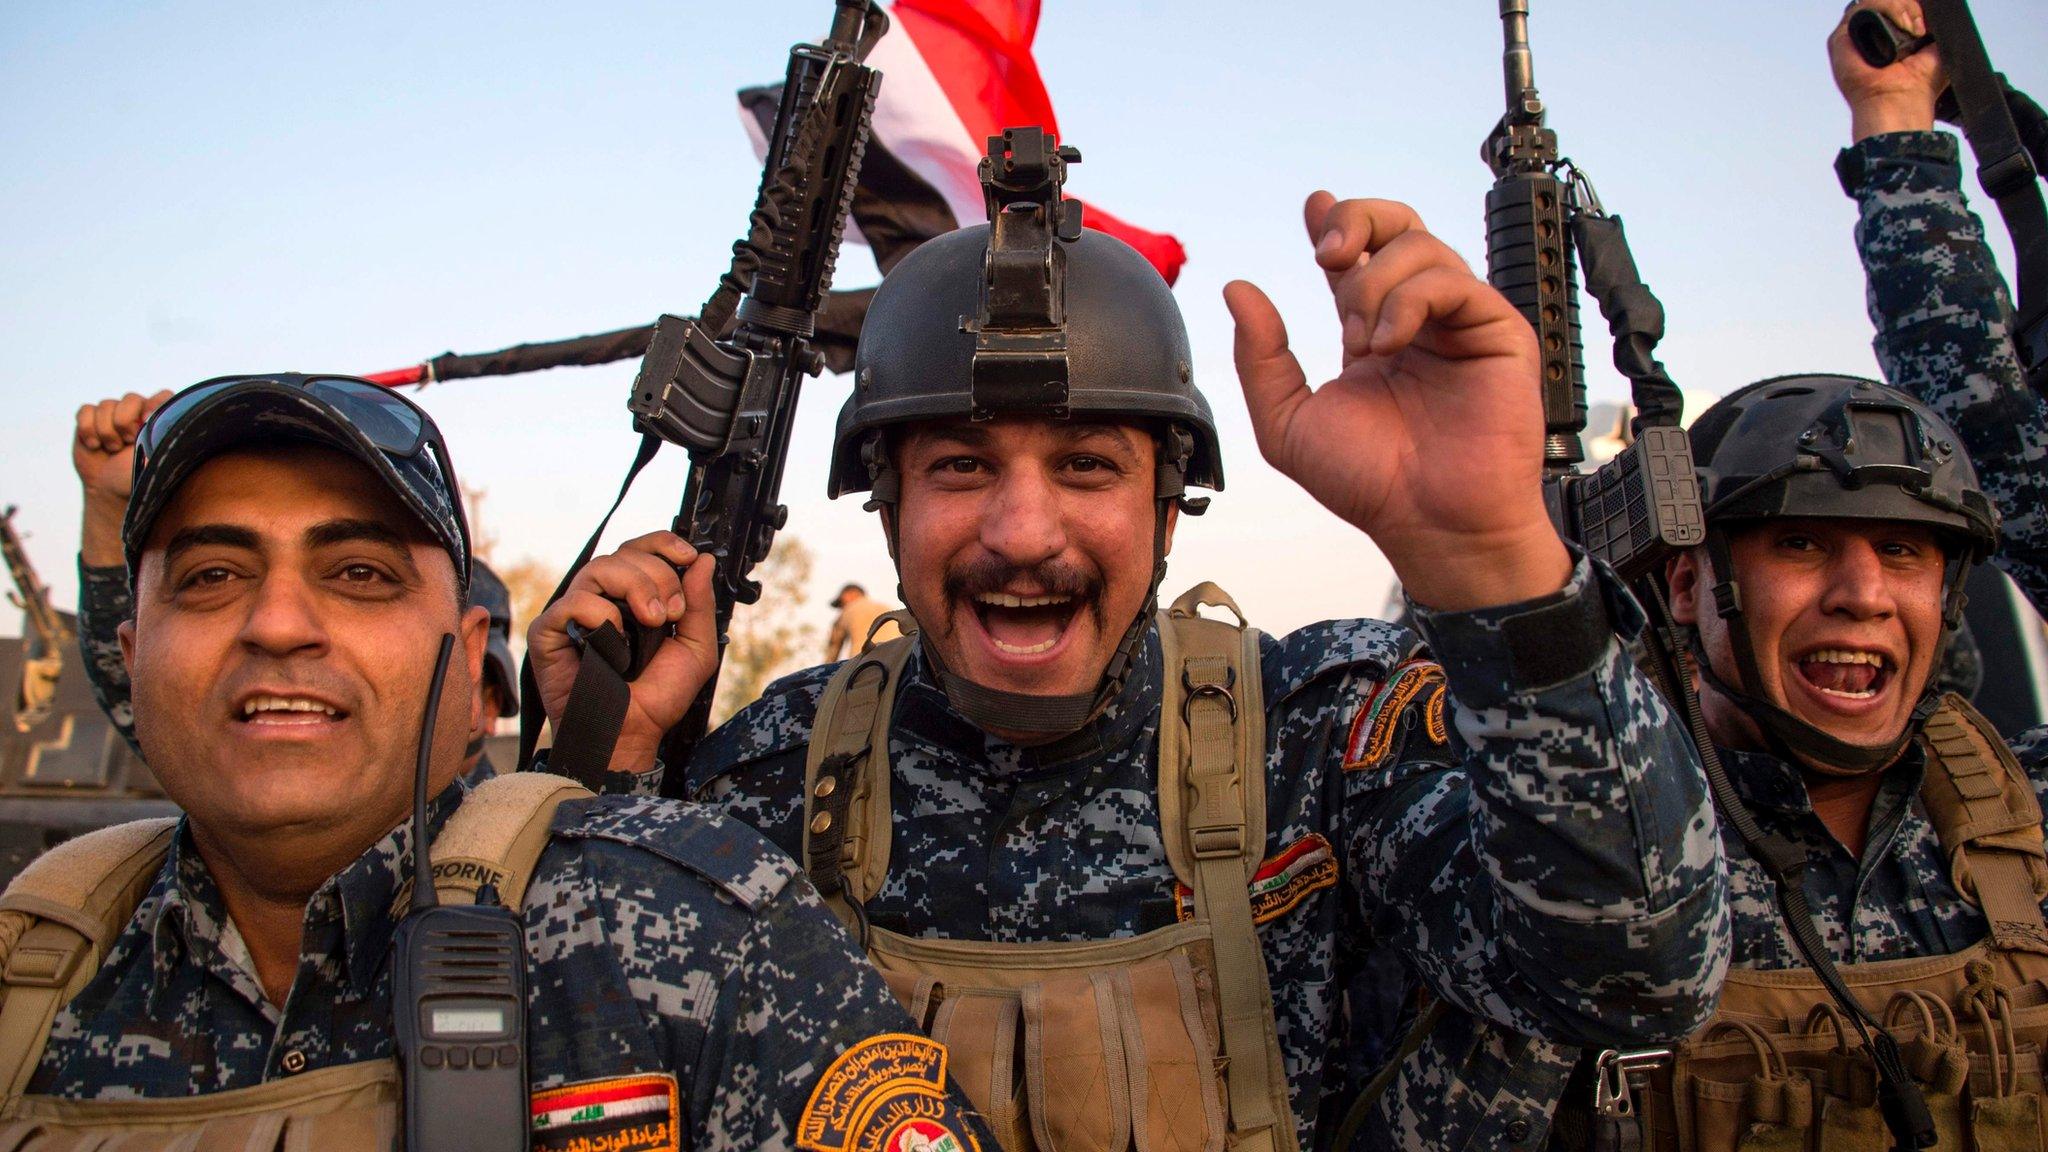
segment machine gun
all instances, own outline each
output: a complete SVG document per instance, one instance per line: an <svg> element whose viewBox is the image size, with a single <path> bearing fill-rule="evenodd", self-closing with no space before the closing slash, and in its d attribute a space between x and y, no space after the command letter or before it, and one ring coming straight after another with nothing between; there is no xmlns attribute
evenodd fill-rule
<svg viewBox="0 0 2048 1152"><path fill-rule="evenodd" d="M1688 438L1679 425L1683 399L1653 352L1663 333L1663 307L1641 281L1619 219L1605 212L1584 173L1560 156L1535 85L1528 36L1529 0L1500 0L1508 109L1481 149L1497 180L1488 194L1488 280L1527 317L1539 338L1545 423L1545 498L1560 532L1631 581L1655 625L1643 647L1652 672L1687 720L1716 809L1774 881L1782 918L1798 949L1847 1018L1876 1065L1880 1108L1898 1149L1927 1148L1936 1136L1925 1098L1906 1069L1897 1040L1848 990L1815 927L1803 886L1804 854L1781 837L1764 831L1732 785L1709 734L1693 684L1686 634L1673 619L1658 569L1672 551L1705 542L1706 528ZM1615 366L1632 384L1635 438L1622 453L1590 475L1578 471L1586 415L1575 281L1579 264L1613 336ZM1672 1056L1669 1049L1589 1054L1596 1089L1589 1121L1606 1141L1634 1122L1630 1077Z"/></svg>
<svg viewBox="0 0 2048 1152"><path fill-rule="evenodd" d="M822 43L793 46L747 236L735 243L732 265L695 319L664 314L658 322L628 400L642 444L619 497L663 443L680 445L689 453L688 480L672 530L716 560L715 593L718 642L722 654L735 605L755 603L762 591L749 573L766 556L788 513L778 499L801 382L824 369L824 354L813 345L815 317L829 289L882 75L861 62L889 25L877 0L838 0L831 31ZM627 683L643 670L669 631L642 627L621 604L624 634L608 625L585 636L585 657L550 759L549 768L591 783L606 769L627 704ZM707 729L716 675L663 742L662 762L679 767ZM539 727L538 694L529 674L523 696L522 767L530 762ZM557 598L592 554L610 516L609 512L555 593ZM684 774L673 771L663 791L678 795Z"/></svg>
<svg viewBox="0 0 2048 1152"><path fill-rule="evenodd" d="M25 732L49 715L55 699L56 684L63 668L64 654L75 640L74 629L50 603L47 587L40 581L28 557L12 520L18 508L11 504L0 512L0 551L18 591L9 593L8 600L23 610L30 635L24 643L23 669L14 716L15 727Z"/></svg>
<svg viewBox="0 0 2048 1152"><path fill-rule="evenodd" d="M1653 352L1663 333L1663 308L1640 279L1619 218L1606 214L1586 175L1561 154L1534 79L1528 32L1529 0L1501 0L1507 110L1481 148L1497 180L1486 196L1488 279L1522 314L1538 335L1545 430L1546 502L1559 532L1631 580L1654 569L1670 551L1700 543L1705 536L1689 444L1679 424L1683 399ZM1635 402L1634 439L1620 455L1590 475L1580 472L1586 409L1576 276L1581 265L1613 335L1615 365L1631 382Z"/></svg>

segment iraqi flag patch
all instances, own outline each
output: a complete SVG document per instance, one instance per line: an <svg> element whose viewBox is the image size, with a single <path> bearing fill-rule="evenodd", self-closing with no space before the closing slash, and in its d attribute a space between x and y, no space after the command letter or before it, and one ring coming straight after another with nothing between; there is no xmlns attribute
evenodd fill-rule
<svg viewBox="0 0 2048 1152"><path fill-rule="evenodd" d="M917 1034L893 1033L872 1037L843 1052L821 1076L797 1122L797 1146L810 1152L981 1152L971 1135L953 1131L945 1088L946 1046Z"/></svg>
<svg viewBox="0 0 2048 1152"><path fill-rule="evenodd" d="M1290 912L1312 893L1336 885L1338 878L1338 864L1329 841L1320 834L1310 833L1261 865L1250 882L1251 906L1255 924L1264 924ZM1175 882L1176 916L1182 922L1192 921L1195 917L1192 888Z"/></svg>
<svg viewBox="0 0 2048 1152"><path fill-rule="evenodd" d="M531 1094L532 1152L677 1152L681 1145L679 1103L674 1075L664 1073L635 1075L582 1082Z"/></svg>
<svg viewBox="0 0 2048 1152"><path fill-rule="evenodd" d="M1417 699L1426 696L1421 715L1429 741L1439 746L1448 743L1444 672L1439 664L1426 660L1411 660L1397 667L1391 676L1379 683L1364 699L1350 728L1343 765L1344 771L1362 771L1378 767L1394 749L1404 715Z"/></svg>

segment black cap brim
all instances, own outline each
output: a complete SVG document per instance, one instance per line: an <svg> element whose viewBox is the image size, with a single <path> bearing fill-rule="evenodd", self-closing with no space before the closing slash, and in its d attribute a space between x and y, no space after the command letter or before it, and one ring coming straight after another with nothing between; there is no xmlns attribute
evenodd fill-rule
<svg viewBox="0 0 2048 1152"><path fill-rule="evenodd" d="M131 579L135 579L144 545L156 521L186 479L211 458L239 448L274 448L303 442L335 449L366 466L451 556L462 593L467 596L469 553L466 528L454 496L453 476L445 476L430 447L424 446L407 467L421 474L410 479L343 414L304 389L270 382L256 381L221 392L181 417L139 469L123 529L124 548Z"/></svg>

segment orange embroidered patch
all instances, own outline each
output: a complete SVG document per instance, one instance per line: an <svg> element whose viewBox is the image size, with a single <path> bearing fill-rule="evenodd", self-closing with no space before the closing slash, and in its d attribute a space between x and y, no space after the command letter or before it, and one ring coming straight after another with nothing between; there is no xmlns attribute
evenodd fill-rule
<svg viewBox="0 0 2048 1152"><path fill-rule="evenodd" d="M1445 681L1441 666L1431 660L1412 660L1397 667L1394 674L1375 687L1362 703L1351 726L1343 766L1346 771L1376 768L1392 750L1402 718L1409 706L1425 692L1434 689L1424 707L1424 724L1427 737L1436 744L1445 744L1449 738L1444 714Z"/></svg>
<svg viewBox="0 0 2048 1152"><path fill-rule="evenodd" d="M1338 882L1339 866L1329 841L1320 834L1311 833L1263 863L1250 882L1252 911L1255 924L1264 924L1290 912L1315 891L1334 886ZM1184 923L1195 918L1192 889L1175 882L1176 917Z"/></svg>
<svg viewBox="0 0 2048 1152"><path fill-rule="evenodd" d="M955 1133L949 1126L945 1082L947 1051L944 1045L915 1034L891 1033L870 1038L842 1053L820 1078L798 1120L797 1144L810 1152L980 1152L971 1136Z"/></svg>
<svg viewBox="0 0 2048 1152"><path fill-rule="evenodd" d="M679 1103L674 1076L665 1072L592 1080L531 1094L532 1148L535 1152L675 1152L681 1145Z"/></svg>

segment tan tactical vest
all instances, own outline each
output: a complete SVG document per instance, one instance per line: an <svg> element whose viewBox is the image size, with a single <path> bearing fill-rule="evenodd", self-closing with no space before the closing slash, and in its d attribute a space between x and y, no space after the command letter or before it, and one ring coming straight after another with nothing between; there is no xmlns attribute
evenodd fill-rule
<svg viewBox="0 0 2048 1152"><path fill-rule="evenodd" d="M1921 793L1959 893L1982 908L1992 928L1984 941L1956 954L1842 966L1841 975L1860 1001L1892 1030L1936 1120L1941 1149L2010 1152L2048 1148L2048 1106L2044 1106L2043 1049L2048 1042L2048 931L2040 907L2048 886L2041 811L2033 785L1992 725L1959 696L1948 695L1922 730L1927 767ZM1675 1050L1600 1056L1594 1113L1611 1118L1639 1112L1643 1148L1662 1152L1887 1152L1892 1142L1878 1106L1876 1071L1857 1034L1810 969L1730 971L1716 1016Z"/></svg>
<svg viewBox="0 0 2048 1152"><path fill-rule="evenodd" d="M122 1152L387 1152L398 1144L400 1079L396 1060L386 1059L324 1069L261 1085L192 1097L137 1100L76 1100L25 1094L59 1010L88 983L159 872L174 834L175 820L164 818L108 827L56 846L23 871L0 898L0 1072L6 1094L0 1101L0 1152L80 1152L117 1148ZM436 889L444 902L471 903L483 879L493 879L508 905L518 907L549 834L555 809L565 800L590 794L571 781L544 773L494 777L473 791L433 842Z"/></svg>
<svg viewBox="0 0 2048 1152"><path fill-rule="evenodd" d="M908 937L865 924L858 909L883 887L892 841L888 750L894 697L913 647L909 636L872 648L836 673L819 704L807 766L804 858L812 878L919 1024L951 1051L950 1072L1008 1152L1295 1152L1297 1142L1263 957L1252 916L1249 885L1265 849L1264 720L1258 637L1222 590L1204 582L1159 615L1165 688L1161 711L1158 796L1163 839L1175 877L1193 891L1194 919L1139 936L1098 942L1010 944ZM1200 604L1229 607L1238 625L1198 616Z"/></svg>

